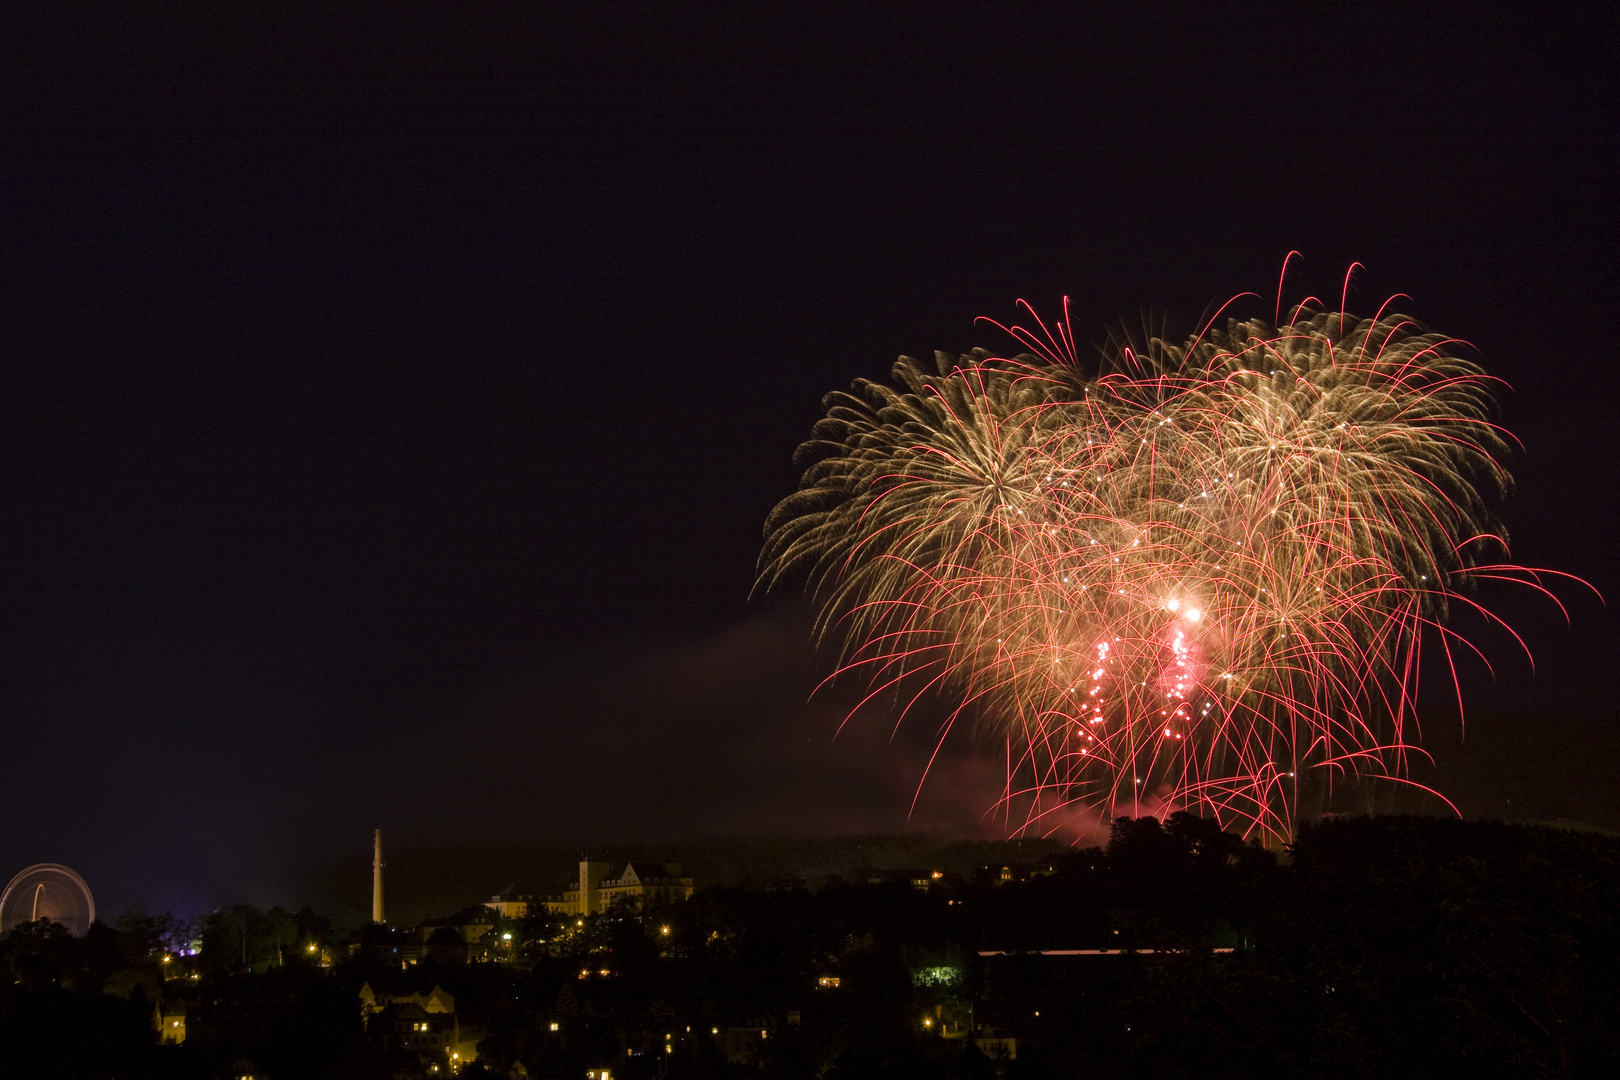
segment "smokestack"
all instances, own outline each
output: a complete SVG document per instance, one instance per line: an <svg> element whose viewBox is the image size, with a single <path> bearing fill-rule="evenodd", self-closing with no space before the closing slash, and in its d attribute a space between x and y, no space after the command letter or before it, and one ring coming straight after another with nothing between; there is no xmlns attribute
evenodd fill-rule
<svg viewBox="0 0 1620 1080"><path fill-rule="evenodd" d="M372 917L372 922L380 924L384 922L383 877L383 863L381 830L377 828L375 832L374 847Z"/></svg>

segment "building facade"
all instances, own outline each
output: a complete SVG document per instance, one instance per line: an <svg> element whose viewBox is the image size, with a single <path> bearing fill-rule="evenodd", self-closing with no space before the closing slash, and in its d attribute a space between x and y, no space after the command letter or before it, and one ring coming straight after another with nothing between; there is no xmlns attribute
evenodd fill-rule
<svg viewBox="0 0 1620 1080"><path fill-rule="evenodd" d="M485 906L507 918L521 919L542 905L553 913L566 916L579 916L597 914L607 910L612 904L633 898L659 897L682 900L689 899L694 890L693 878L683 873L681 863L640 860L626 863L616 876L612 872L616 864L604 861L582 860L574 878L558 896L520 896L498 895L485 902Z"/></svg>

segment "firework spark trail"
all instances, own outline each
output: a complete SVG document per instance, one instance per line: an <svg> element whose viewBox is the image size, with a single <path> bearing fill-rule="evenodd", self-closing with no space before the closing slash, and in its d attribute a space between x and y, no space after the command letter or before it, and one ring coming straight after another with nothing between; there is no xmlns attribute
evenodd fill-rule
<svg viewBox="0 0 1620 1080"><path fill-rule="evenodd" d="M875 694L904 689L902 714L928 692L954 703L940 738L967 716L1008 741L1004 808L1021 799L1022 829L1046 829L1051 815L1074 807L1199 806L1252 831L1289 834L1302 770L1400 776L1413 742L1419 647L1441 625L1478 575L1536 582L1531 571L1479 560L1506 542L1491 509L1511 488L1488 375L1409 319L1382 311L1371 319L1297 306L1284 324L1228 319L1179 346L1156 338L1140 349L1116 342L1089 373L1078 360L1066 318L1041 332L1003 327L1031 351L1007 360L979 350L955 359L938 353L933 371L907 357L893 366L898 389L863 380L825 400L826 414L796 456L803 482L767 519L760 587L803 583L819 601L818 635L842 648L843 671L864 671Z"/></svg>

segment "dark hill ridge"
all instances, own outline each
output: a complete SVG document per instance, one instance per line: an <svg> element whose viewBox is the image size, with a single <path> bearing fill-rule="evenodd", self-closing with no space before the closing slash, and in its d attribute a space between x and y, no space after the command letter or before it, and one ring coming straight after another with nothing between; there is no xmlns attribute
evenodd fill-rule
<svg viewBox="0 0 1620 1080"><path fill-rule="evenodd" d="M1001 841L964 838L960 833L852 834L827 838L722 837L688 841L591 844L548 842L414 846L406 835L386 834L389 920L401 925L458 910L511 886L518 894L556 891L572 872L584 847L595 857L623 862L646 858L680 861L701 886L797 877L812 880L867 869L935 868L965 874L988 863L1032 860L1062 849L1061 842L1045 840ZM1608 782L1607 770L1620 753L1620 724L1595 731L1556 716L1494 714L1478 710L1460 728L1455 717L1437 713L1424 720L1423 744L1434 760L1413 756L1411 779L1445 793L1465 819L1620 833L1620 788ZM369 835L360 835L349 859L293 863L262 902L314 907L356 926L368 917L370 890ZM1416 787L1385 782L1360 785L1339 780L1328 808L1341 815L1414 814L1444 818L1453 814L1440 800Z"/></svg>
<svg viewBox="0 0 1620 1080"><path fill-rule="evenodd" d="M650 859L679 861L700 887L798 877L814 882L833 874L909 869L940 869L965 876L986 863L1029 862L1065 849L1061 841L1032 838L1019 841L968 839L956 833L855 834L824 838L725 837L683 841L588 844L549 842L413 846L405 836L387 836L387 911L398 926L462 909L509 887L518 893L556 892L572 873L582 851L616 862ZM1424 742L1434 761L1413 757L1411 779L1445 793L1465 819L1620 834L1620 789L1607 782L1605 771L1620 752L1620 724L1596 734L1559 718L1474 713L1463 730L1454 717L1436 716L1425 721ZM276 902L333 913L340 923L359 925L370 913L370 836L360 836L350 859L294 863L278 882ZM1416 787L1380 781L1361 785L1339 780L1328 808L1341 815L1406 814L1450 819L1453 812L1438 799ZM1562 774L1564 783L1548 783L1552 772Z"/></svg>
<svg viewBox="0 0 1620 1080"><path fill-rule="evenodd" d="M826 838L724 838L662 843L623 843L590 847L590 856L618 863L647 859L678 861L700 887L796 877L817 884L829 875L855 876L908 869L939 870L967 877L982 865L1031 862L1068 849L1062 841L1033 838L1018 840L967 840L922 833L901 835L863 834ZM411 847L404 844L389 848L386 858L387 912L391 924L407 925L481 902L510 886L518 894L556 892L571 877L580 858L580 848L553 843ZM370 852L361 848L351 860L304 863L289 871L285 890L298 904L332 913L340 924L358 925L368 916L370 897Z"/></svg>

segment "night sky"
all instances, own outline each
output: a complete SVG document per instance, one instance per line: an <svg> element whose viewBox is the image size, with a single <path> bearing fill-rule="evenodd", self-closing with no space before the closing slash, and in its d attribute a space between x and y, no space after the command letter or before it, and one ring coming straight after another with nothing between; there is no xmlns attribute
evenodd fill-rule
<svg viewBox="0 0 1620 1080"><path fill-rule="evenodd" d="M888 830L973 823L1000 766L954 747L907 825L926 735L867 718L833 741L847 696L808 697L825 665L809 654L803 610L748 599L764 515L797 481L790 459L829 390L886 373L895 356L1012 345L974 317L1014 318L1020 296L1053 313L1068 294L1082 342L1156 311L1187 331L1211 305L1252 290L1268 314L1285 254L1298 249L1286 297L1336 296L1354 259L1353 310L1405 292L1400 308L1477 346L1481 362L1512 385L1504 417L1524 445L1507 517L1519 562L1576 573L1615 599L1617 37L1603 5L1390 14L1382 9L1022 6L743 5L553 6L94 5L9 3L0 19L0 723L5 733L0 876L39 860L73 864L110 914L134 899L184 911L235 899L278 900L278 869L299 858L368 857L373 826L401 845ZM1515 592L1486 592L1534 650L1537 674L1502 634L1479 633L1498 670L1464 669L1468 705L1484 715L1534 716L1567 747L1614 745L1615 621L1596 600L1568 587L1571 621Z"/></svg>

